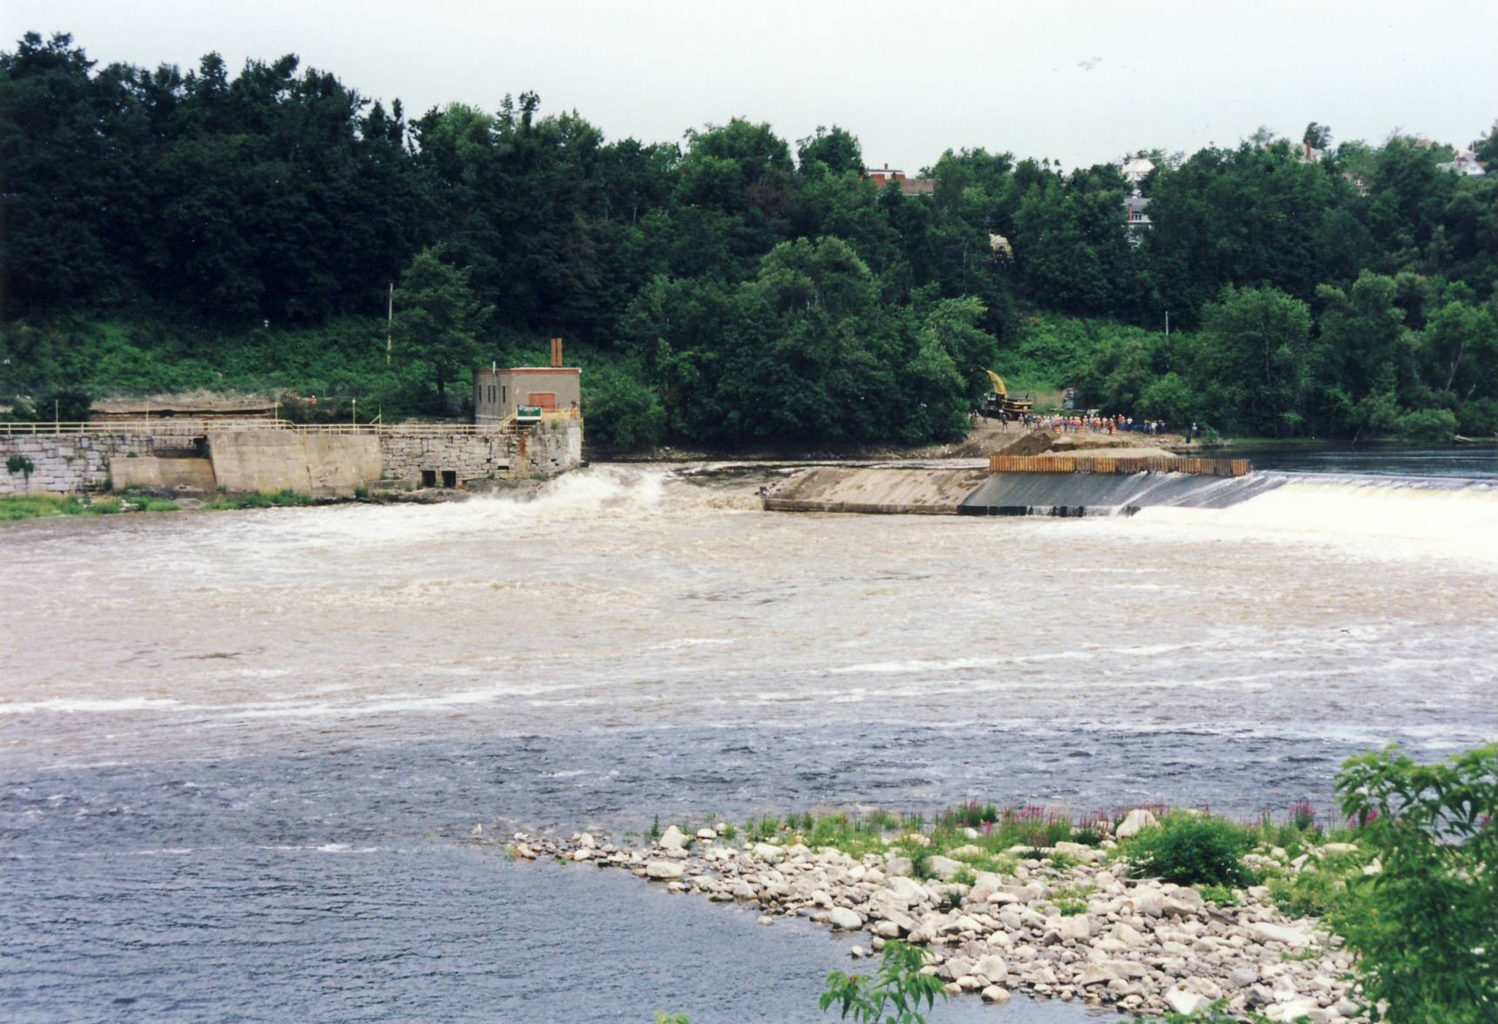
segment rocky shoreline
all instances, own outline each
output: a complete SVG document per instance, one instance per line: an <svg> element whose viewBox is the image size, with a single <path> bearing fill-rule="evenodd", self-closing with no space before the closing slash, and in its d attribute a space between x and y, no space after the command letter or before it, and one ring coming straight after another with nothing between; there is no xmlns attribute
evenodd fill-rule
<svg viewBox="0 0 1498 1024"><path fill-rule="evenodd" d="M685 833L672 825L655 841L627 847L590 831L562 837L518 832L502 842L510 856L523 859L552 859L622 869L674 891L758 907L762 926L782 916L804 916L860 940L849 951L859 959L895 939L924 946L931 956L924 970L941 978L951 994L975 992L988 1002L1005 1002L1014 991L1040 998L1079 1000L1133 1014L1196 1013L1219 1003L1229 1015L1258 1014L1274 1022L1308 1018L1315 1024L1368 1020L1355 998L1351 955L1315 918L1289 919L1271 904L1264 885L1238 891L1236 905L1219 907L1194 888L1131 875L1112 838L1094 846L1064 841L1047 848L1012 846L1013 869L1002 874L970 870L962 861L964 847L922 859L928 879L917 878L910 858L898 846L856 857L830 846L813 849L787 835L767 841L738 840L733 829L720 824ZM1313 870L1326 853L1349 852L1346 844L1328 843L1291 860L1280 848L1244 858L1251 865L1293 873ZM1149 811L1136 810L1118 827L1119 838L1136 831L1150 819ZM905 843L928 841L918 833L899 837Z"/></svg>

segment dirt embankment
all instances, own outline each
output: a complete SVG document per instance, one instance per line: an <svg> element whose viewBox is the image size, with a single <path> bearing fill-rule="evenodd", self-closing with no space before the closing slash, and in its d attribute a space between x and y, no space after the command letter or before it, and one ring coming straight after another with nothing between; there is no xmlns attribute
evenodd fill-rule
<svg viewBox="0 0 1498 1024"><path fill-rule="evenodd" d="M999 433L996 437L980 438L975 435L970 439L968 447L974 448L970 456L999 455L1029 457L1045 455L1158 457L1174 458L1176 454L1161 445L1180 441L1169 435L1109 434L1097 432L1064 433L1046 429L1026 432L1020 435Z"/></svg>

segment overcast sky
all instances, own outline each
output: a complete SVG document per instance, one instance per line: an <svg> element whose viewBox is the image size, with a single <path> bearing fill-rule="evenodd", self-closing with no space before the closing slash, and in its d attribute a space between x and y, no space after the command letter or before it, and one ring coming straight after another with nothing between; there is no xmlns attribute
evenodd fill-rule
<svg viewBox="0 0 1498 1024"><path fill-rule="evenodd" d="M536 90L544 113L573 108L612 137L678 141L686 129L741 116L769 123L792 144L821 125L842 125L860 138L867 163L918 171L948 148L975 147L1059 160L1069 167L1108 161L1139 147L1191 152L1211 142L1230 146L1263 125L1298 140L1309 120L1331 125L1335 139L1380 142L1394 129L1462 145L1483 133L1498 116L1498 2L1203 0L1169 3L931 0L828 2L820 0L633 0L529 0L520 4L453 0L0 0L0 46L9 51L25 31L69 31L94 60L193 68L204 53L217 50L236 71L246 61L293 53L371 98L403 100L410 115L457 100L493 111L506 93Z"/></svg>

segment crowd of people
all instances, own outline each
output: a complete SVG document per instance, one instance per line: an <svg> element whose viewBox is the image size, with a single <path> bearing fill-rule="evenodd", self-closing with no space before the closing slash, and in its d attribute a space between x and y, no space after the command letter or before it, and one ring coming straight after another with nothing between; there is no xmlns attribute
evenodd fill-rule
<svg viewBox="0 0 1498 1024"><path fill-rule="evenodd" d="M1155 435L1165 432L1166 426L1163 420L1136 420L1132 417L1120 415L1107 416L1097 415L1049 415L1027 414L1020 418L1026 429L1049 429L1064 433L1095 432L1113 435L1122 432L1139 432Z"/></svg>
<svg viewBox="0 0 1498 1024"><path fill-rule="evenodd" d="M1156 435L1166 433L1166 423L1162 420L1136 420L1132 417L1120 415L1107 416L1097 415L1058 414L1046 415L1027 413L1017 417L1022 428L1028 430L1047 429L1062 433L1098 432L1112 435L1122 432L1136 432ZM1008 431L1011 416L1001 415L1002 430Z"/></svg>

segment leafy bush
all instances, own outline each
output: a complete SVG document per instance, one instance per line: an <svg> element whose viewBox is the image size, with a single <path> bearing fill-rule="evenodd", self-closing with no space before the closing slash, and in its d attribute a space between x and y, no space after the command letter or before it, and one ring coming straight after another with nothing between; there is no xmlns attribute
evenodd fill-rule
<svg viewBox="0 0 1498 1024"><path fill-rule="evenodd" d="M932 1008L938 995L945 1000L947 992L936 976L919 973L928 955L922 948L891 940L884 946L882 963L876 979L834 972L828 975L826 989L820 997L818 1005L824 1013L834 1006L840 1006L842 1019L851 1018L861 1024L926 1024L921 1005Z"/></svg>
<svg viewBox="0 0 1498 1024"><path fill-rule="evenodd" d="M1395 1024L1441 1021L1445 1024L1476 1024L1498 1019L1498 743L1431 765L1419 765L1391 749L1345 762L1336 784L1344 812L1365 827L1359 843L1379 855L1383 870L1371 876L1354 875L1347 886L1363 904L1333 915L1333 923L1350 948L1361 954L1358 968L1367 1000L1388 1002L1384 1018Z"/></svg>
<svg viewBox="0 0 1498 1024"><path fill-rule="evenodd" d="M933 855L933 850L929 847L916 843L908 843L903 846L903 851L911 862L911 876L919 880L929 880L935 876L930 866L930 860Z"/></svg>
<svg viewBox="0 0 1498 1024"><path fill-rule="evenodd" d="M757 821L751 822L748 827L750 836L757 840L767 840L777 835L780 829L780 822L772 816L765 816Z"/></svg>
<svg viewBox="0 0 1498 1024"><path fill-rule="evenodd" d="M1306 872L1271 878L1268 882L1272 902L1290 917L1312 916L1326 919L1339 912L1350 912L1353 900L1344 880L1329 872L1319 870L1313 873Z"/></svg>
<svg viewBox="0 0 1498 1024"><path fill-rule="evenodd" d="M1417 440L1448 443L1453 440L1458 428L1458 420L1454 413L1446 409L1425 408L1411 411L1400 416L1396 429L1399 436Z"/></svg>
<svg viewBox="0 0 1498 1024"><path fill-rule="evenodd" d="M1177 884L1246 886L1253 883L1253 874L1242 865L1241 857L1253 848L1254 840L1251 831L1224 820L1203 815L1172 813L1155 825L1145 829L1124 844L1124 853L1139 870Z"/></svg>
<svg viewBox="0 0 1498 1024"><path fill-rule="evenodd" d="M7 458L6 467L7 472L11 474L19 474L23 476L26 490L29 494L29 479L35 468L33 461L25 455L15 454Z"/></svg>
<svg viewBox="0 0 1498 1024"><path fill-rule="evenodd" d="M1238 905L1235 891L1229 887L1218 885L1210 885L1204 887L1201 891L1203 898L1208 902L1224 908Z"/></svg>
<svg viewBox="0 0 1498 1024"><path fill-rule="evenodd" d="M846 814L836 814L817 816L807 811L798 821L792 814L791 825L798 829L801 840L813 848L832 847L855 857L870 853L883 853L882 826L879 822Z"/></svg>
<svg viewBox="0 0 1498 1024"><path fill-rule="evenodd" d="M644 383L632 368L616 367L601 362L589 366L583 380L584 393L583 408L590 440L617 449L651 448L660 444L666 435L667 415L658 395Z"/></svg>

